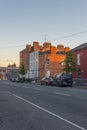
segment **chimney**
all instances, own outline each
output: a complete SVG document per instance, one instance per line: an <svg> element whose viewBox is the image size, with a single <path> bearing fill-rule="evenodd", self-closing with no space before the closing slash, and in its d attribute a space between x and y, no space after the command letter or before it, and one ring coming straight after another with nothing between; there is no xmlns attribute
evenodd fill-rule
<svg viewBox="0 0 87 130"><path fill-rule="evenodd" d="M52 46L51 47L51 54L56 54L56 47Z"/></svg>
<svg viewBox="0 0 87 130"><path fill-rule="evenodd" d="M34 51L37 50L39 50L39 42L35 41L34 40L33 45Z"/></svg>
<svg viewBox="0 0 87 130"><path fill-rule="evenodd" d="M70 49L69 47L65 47L64 49L65 53L71 50Z"/></svg>
<svg viewBox="0 0 87 130"><path fill-rule="evenodd" d="M26 49L30 51L31 49L31 45L26 45Z"/></svg>

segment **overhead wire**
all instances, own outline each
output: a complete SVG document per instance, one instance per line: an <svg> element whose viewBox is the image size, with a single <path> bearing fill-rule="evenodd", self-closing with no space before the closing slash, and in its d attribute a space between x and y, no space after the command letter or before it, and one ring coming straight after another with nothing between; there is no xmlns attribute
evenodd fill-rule
<svg viewBox="0 0 87 130"><path fill-rule="evenodd" d="M64 39L75 36L80 34L87 33L87 30L82 31L77 33L74 33L69 35L57 38L56 38L50 41L54 41L58 39L59 40Z"/></svg>
<svg viewBox="0 0 87 130"><path fill-rule="evenodd" d="M57 38L51 40L49 41L54 41L64 39L75 36L80 34L87 33L87 30L82 31L77 33L74 33L69 35ZM6 46L0 47L0 49L10 48L17 47L21 47L26 45L24 44L25 45L20 45L16 46L18 45L14 46L16 45L10 46Z"/></svg>
<svg viewBox="0 0 87 130"><path fill-rule="evenodd" d="M10 48L17 47L21 47L26 45L20 45L16 46L14 45L12 46L6 46L0 47L0 49Z"/></svg>

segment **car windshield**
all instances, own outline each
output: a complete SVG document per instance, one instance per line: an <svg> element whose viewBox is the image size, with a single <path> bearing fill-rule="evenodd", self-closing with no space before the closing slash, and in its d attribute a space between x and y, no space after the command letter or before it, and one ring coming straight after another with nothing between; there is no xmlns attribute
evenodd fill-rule
<svg viewBox="0 0 87 130"><path fill-rule="evenodd" d="M58 78L63 74L61 73L60 73L56 75L56 78Z"/></svg>
<svg viewBox="0 0 87 130"><path fill-rule="evenodd" d="M51 78L46 78L46 80L51 80Z"/></svg>
<svg viewBox="0 0 87 130"><path fill-rule="evenodd" d="M63 74L63 77L65 78L68 77L66 78L71 78L73 76L70 74Z"/></svg>

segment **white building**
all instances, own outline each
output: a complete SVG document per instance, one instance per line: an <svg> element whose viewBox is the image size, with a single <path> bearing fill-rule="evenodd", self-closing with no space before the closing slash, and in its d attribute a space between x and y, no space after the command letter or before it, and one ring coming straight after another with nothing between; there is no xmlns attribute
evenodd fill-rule
<svg viewBox="0 0 87 130"><path fill-rule="evenodd" d="M29 78L38 78L39 69L38 71L39 63L39 51L33 51L35 52L31 52L29 55Z"/></svg>

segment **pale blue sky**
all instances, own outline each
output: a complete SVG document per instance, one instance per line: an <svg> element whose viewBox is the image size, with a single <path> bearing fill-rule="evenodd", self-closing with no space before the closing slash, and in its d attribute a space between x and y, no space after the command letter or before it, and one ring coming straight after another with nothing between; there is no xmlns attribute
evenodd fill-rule
<svg viewBox="0 0 87 130"><path fill-rule="evenodd" d="M33 41L38 41L41 45L44 41L44 37L41 35L48 35L47 39L54 45L56 46L56 45L61 43L65 46L70 46L68 47L73 48L85 42L87 42L87 32L74 36L63 39L62 37L70 35L81 32L87 30L87 0L0 0L0 66L5 66L8 64L7 59L12 60L18 64L19 60L19 53L24 47L25 49L26 44L31 43L32 45ZM14 46L10 48L8 47L7 49L7 46ZM21 46L19 47L14 47L16 46Z"/></svg>

